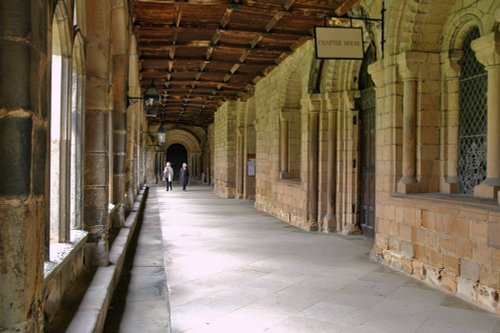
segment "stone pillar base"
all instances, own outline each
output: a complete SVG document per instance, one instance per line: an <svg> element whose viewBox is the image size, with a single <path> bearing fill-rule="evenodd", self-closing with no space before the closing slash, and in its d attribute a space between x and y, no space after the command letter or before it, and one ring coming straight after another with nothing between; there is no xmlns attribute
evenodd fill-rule
<svg viewBox="0 0 500 333"><path fill-rule="evenodd" d="M458 177L451 177L447 176L449 177L444 177L444 181L442 191L445 193L450 193L448 194L454 193L458 193L459 191L459 186Z"/></svg>
<svg viewBox="0 0 500 333"><path fill-rule="evenodd" d="M415 177L408 177L406 176L401 178L397 185L397 191L400 193L418 193L419 191L419 185Z"/></svg>
<svg viewBox="0 0 500 333"><path fill-rule="evenodd" d="M496 198L498 197L498 193L500 190L500 179L496 178L486 178L481 184L477 185L474 189L474 196L478 197L487 198Z"/></svg>
<svg viewBox="0 0 500 333"><path fill-rule="evenodd" d="M323 220L322 229L321 231L325 233L335 233L337 230L337 224L336 219L334 215L330 213L328 213L324 216Z"/></svg>

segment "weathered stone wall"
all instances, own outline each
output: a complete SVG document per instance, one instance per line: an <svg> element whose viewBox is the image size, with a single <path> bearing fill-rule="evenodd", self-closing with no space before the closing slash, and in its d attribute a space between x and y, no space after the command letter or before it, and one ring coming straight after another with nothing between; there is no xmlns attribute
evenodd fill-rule
<svg viewBox="0 0 500 333"><path fill-rule="evenodd" d="M216 112L214 122L214 191L219 195L226 198L234 198L236 193L236 127L237 113L239 101L228 101Z"/></svg>
<svg viewBox="0 0 500 333"><path fill-rule="evenodd" d="M373 254L380 260L395 269L403 271L466 300L483 306L492 311L498 311L498 296L500 279L500 249L494 238L494 233L500 224L500 209L494 201L473 203L466 199L459 200L438 194L423 194L421 195L399 196L393 197L377 210L377 239Z"/></svg>
<svg viewBox="0 0 500 333"><path fill-rule="evenodd" d="M275 69L265 78L257 84L255 89L256 133L256 207L283 220L307 230L311 228L307 220L307 174L308 152L307 147L308 127L307 114L305 110L300 109L296 112L301 118L301 133L296 132L293 138L295 152L290 156L300 156L300 161L296 161L296 165L300 165L300 171L296 170L294 180L280 179L280 113L286 102L287 97L297 99L297 96L307 96L308 71L312 60L312 43L308 42L294 53ZM298 79L298 83L288 90L288 81L295 74ZM294 103L294 106L301 108L301 104Z"/></svg>
<svg viewBox="0 0 500 333"><path fill-rule="evenodd" d="M57 316L65 316L65 310L62 302L68 302L69 299L74 298L85 288L84 281L85 274L88 268L84 263L92 261L85 256L85 247L87 233L79 230L74 230L71 236L71 243L65 244L53 244L51 248L51 256L50 261L45 261L45 277L43 282L44 302L43 306L45 321L49 327Z"/></svg>
<svg viewBox="0 0 500 333"><path fill-rule="evenodd" d="M381 262L492 311L500 312L498 301L500 289L500 249L498 241L500 210L494 181L478 186L483 188L473 196L456 196L456 153L458 114L458 85L460 50L464 36L475 26L480 26L482 46L491 43L475 53L478 60L486 62L486 69L500 66L498 54L494 49L500 43L496 29L500 4L496 1L481 0L473 2L453 1L437 1L425 8L410 2L393 2L388 8L387 41L384 59L370 66L369 70L376 84L377 103L376 110L376 213L377 219L375 244L371 254ZM498 151L499 141L488 141L488 168L499 163L498 157L491 158L490 151ZM487 93L489 101L499 94L491 85ZM498 115L498 107L488 104L488 111ZM498 73L489 70L487 80L492 80ZM488 115L488 133L495 120ZM481 56L481 52L489 54L487 62ZM489 169L490 175L499 177Z"/></svg>

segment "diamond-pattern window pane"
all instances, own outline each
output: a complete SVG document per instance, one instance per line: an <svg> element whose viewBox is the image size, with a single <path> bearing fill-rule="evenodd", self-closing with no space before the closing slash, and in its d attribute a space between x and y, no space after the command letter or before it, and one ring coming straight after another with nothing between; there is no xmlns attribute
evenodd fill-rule
<svg viewBox="0 0 500 333"><path fill-rule="evenodd" d="M474 53L470 46L471 41L479 37L479 33L478 29L474 29L465 38L462 50L463 54L461 62L460 91L460 102L458 161L458 173L461 193L468 194L473 194L473 188L486 178L486 159L487 145L486 141L487 127L487 74L483 66L477 61Z"/></svg>

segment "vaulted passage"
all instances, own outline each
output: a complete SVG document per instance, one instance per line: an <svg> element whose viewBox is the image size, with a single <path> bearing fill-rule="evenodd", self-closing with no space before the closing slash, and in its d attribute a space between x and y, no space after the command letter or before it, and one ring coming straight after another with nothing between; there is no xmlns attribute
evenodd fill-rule
<svg viewBox="0 0 500 333"><path fill-rule="evenodd" d="M500 299L500 0L430 0L80 0L0 1L0 332L138 332L156 324L161 333L171 328L177 332L261 332L443 332L451 329L497 333ZM173 192L166 187L167 162L173 167ZM321 46L336 47L333 58L324 58ZM359 46L355 53L347 54L347 47ZM235 331L234 320L244 324Z"/></svg>

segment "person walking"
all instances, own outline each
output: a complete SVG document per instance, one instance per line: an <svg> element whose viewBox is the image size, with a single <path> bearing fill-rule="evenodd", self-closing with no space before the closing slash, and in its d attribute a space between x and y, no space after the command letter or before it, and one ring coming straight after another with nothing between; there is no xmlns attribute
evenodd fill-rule
<svg viewBox="0 0 500 333"><path fill-rule="evenodd" d="M189 171L187 167L187 163L183 163L181 168L180 171L180 179L182 186L183 191L187 190L186 189L186 187L189 181Z"/></svg>
<svg viewBox="0 0 500 333"><path fill-rule="evenodd" d="M166 184L166 191L169 191L169 187L171 191L173 190L172 187L172 182L174 174L174 172L170 162L167 162L165 167L164 170L164 176Z"/></svg>

